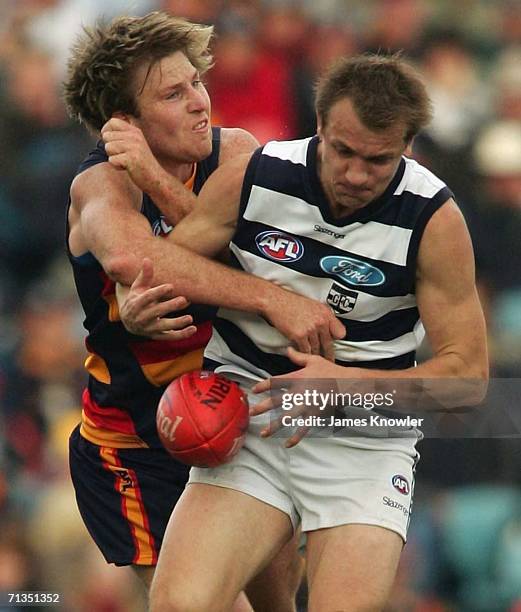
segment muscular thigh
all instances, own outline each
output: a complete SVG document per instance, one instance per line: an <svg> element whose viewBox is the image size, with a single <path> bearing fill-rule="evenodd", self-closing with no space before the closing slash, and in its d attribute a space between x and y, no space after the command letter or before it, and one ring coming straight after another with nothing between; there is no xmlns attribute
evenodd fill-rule
<svg viewBox="0 0 521 612"><path fill-rule="evenodd" d="M292 535L292 526L289 517L280 510L243 493L228 488L198 483L189 484L172 514L166 533L152 588L152 597L155 602L166 596L170 601L175 600L179 608L183 610L183 602L178 599L182 596L193 602L195 597L202 610L213 601L220 601L224 609L231 604L250 579L265 567Z"/></svg>
<svg viewBox="0 0 521 612"><path fill-rule="evenodd" d="M402 538L395 532L378 526L357 524L350 524L327 529L323 529L308 533L307 554L309 597L309 612L375 612L382 609L387 601L395 576L403 544Z"/></svg>

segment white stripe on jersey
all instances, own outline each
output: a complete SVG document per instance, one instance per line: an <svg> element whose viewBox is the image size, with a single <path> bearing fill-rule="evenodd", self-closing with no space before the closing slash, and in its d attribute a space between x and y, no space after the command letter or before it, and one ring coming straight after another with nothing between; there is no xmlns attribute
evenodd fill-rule
<svg viewBox="0 0 521 612"><path fill-rule="evenodd" d="M308 146L310 138L293 141L271 141L266 144L263 149L263 155L267 155L271 157L275 157L283 160L287 160L297 164L306 165Z"/></svg>
<svg viewBox="0 0 521 612"><path fill-rule="evenodd" d="M270 225L299 236L309 237L317 241L354 254L403 266L406 265L408 249L412 230L373 221L362 223L355 222L341 227L329 224L324 221L320 209L301 199L254 185L244 215L245 220ZM314 230L315 225L328 229L333 235ZM345 235L345 238L335 238L334 233ZM301 213L305 210L305 216Z"/></svg>
<svg viewBox="0 0 521 612"><path fill-rule="evenodd" d="M212 333L209 343L205 349L204 353L205 357L214 361L226 364L215 369L223 373L230 372L239 373L243 375L250 373L258 375L260 379L270 378L271 374L264 370L258 367L236 354L231 352L223 338L214 327ZM239 372L233 366L233 364L240 367ZM225 366L230 364L229 369ZM286 348L288 344L286 339Z"/></svg>
<svg viewBox="0 0 521 612"><path fill-rule="evenodd" d="M409 158L403 157L406 163L404 174L393 195L401 195L404 191L427 198L433 198L446 184L439 179L434 174L414 160Z"/></svg>
<svg viewBox="0 0 521 612"><path fill-rule="evenodd" d="M352 286L330 277L321 278L309 276L274 262L240 249L233 242L230 247L243 269L248 272L254 271L256 275L264 279L274 282L278 285L319 301L325 303L333 283L337 283L358 293L357 301L352 311L345 315L337 314L339 318L352 319L363 322L373 321L392 311L416 307L416 298L412 293L404 296L380 297L371 295L363 292L360 287Z"/></svg>

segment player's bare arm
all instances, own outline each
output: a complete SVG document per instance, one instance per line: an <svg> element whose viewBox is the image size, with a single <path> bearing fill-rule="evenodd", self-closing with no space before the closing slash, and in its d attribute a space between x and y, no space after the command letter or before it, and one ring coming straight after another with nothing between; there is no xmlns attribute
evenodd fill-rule
<svg viewBox="0 0 521 612"><path fill-rule="evenodd" d="M125 171L130 182L150 196L169 221L175 224L193 209L197 196L185 187L181 176L177 176L164 169L154 156L140 128L132 123L132 120L121 117L113 117L102 127L101 134L110 163L118 170ZM238 155L252 152L258 145L258 141L247 131L237 128L221 129L221 136L220 164Z"/></svg>
<svg viewBox="0 0 521 612"><path fill-rule="evenodd" d="M239 211L240 198L245 171L252 155L248 154L235 156L216 170L201 189L197 207L174 228L167 238L176 244L192 250L207 257L214 257L229 245L236 227Z"/></svg>
<svg viewBox="0 0 521 612"><path fill-rule="evenodd" d="M173 292L187 297L194 302L207 303L256 313L263 316L302 351L308 353L324 354L327 359L334 359L331 338L339 338L345 336L345 329L327 306L281 288L267 281L192 255L193 266L184 265L176 267L175 280L171 281ZM207 257L214 256L227 246L233 235L236 224L243 179L250 155L236 157L216 170L205 184L199 195L198 205L169 235L166 242L194 250ZM150 296L145 293L134 292L133 287L121 309L122 317L128 330L148 335L148 328L141 327L143 321L139 314ZM154 271L158 262L164 266L168 258L164 252L161 260L154 261ZM150 320L156 332L158 323ZM154 276L155 283L160 282L160 276Z"/></svg>
<svg viewBox="0 0 521 612"><path fill-rule="evenodd" d="M131 245L134 239L139 241L141 237L150 232L146 219L139 213L141 202L141 193L125 176L114 169L110 164L103 163L90 168L76 177L71 187L71 204L69 214L70 233L69 238L69 245L73 255L79 256L90 250L112 279L118 281L128 278L128 268L133 256ZM129 232L134 233L131 241Z"/></svg>
<svg viewBox="0 0 521 612"><path fill-rule="evenodd" d="M414 368L415 376L424 378L453 377L476 379L487 379L489 371L485 322L476 287L474 257L471 241L463 216L453 200L449 200L433 215L426 228L419 249L417 273L417 298L420 314L434 353L433 358Z"/></svg>

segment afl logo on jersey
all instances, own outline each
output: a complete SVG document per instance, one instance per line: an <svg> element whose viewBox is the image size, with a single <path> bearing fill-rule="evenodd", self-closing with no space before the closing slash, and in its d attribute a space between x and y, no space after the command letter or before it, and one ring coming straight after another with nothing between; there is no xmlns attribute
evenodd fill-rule
<svg viewBox="0 0 521 612"><path fill-rule="evenodd" d="M404 495L408 495L410 491L409 484L407 480L404 476L400 475L394 475L391 481L394 488L399 492Z"/></svg>
<svg viewBox="0 0 521 612"><path fill-rule="evenodd" d="M298 260L303 256L304 248L300 240L289 235L278 231L265 231L256 236L256 243L258 250L272 260L283 262L293 262Z"/></svg>
<svg viewBox="0 0 521 612"><path fill-rule="evenodd" d="M366 262L349 257L337 256L328 256L320 259L320 266L323 271L331 275L333 275L354 286L377 286L383 284L385 280L385 274L379 269Z"/></svg>

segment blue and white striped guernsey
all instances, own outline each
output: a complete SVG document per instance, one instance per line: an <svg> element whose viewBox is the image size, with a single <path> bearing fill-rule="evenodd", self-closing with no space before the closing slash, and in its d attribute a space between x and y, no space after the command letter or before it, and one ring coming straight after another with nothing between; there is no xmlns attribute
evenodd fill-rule
<svg viewBox="0 0 521 612"><path fill-rule="evenodd" d="M255 152L247 169L242 193L238 225L230 246L236 267L309 297L329 304L347 328L346 339L335 342L337 364L371 368L400 369L413 366L416 351L424 336L415 298L416 261L421 236L430 217L452 194L445 184L414 160L403 157L396 173L385 192L362 209L344 218L333 218L317 172L317 152L318 140L317 136L303 140L269 143ZM223 372L230 371L249 373L263 377L290 372L297 367L285 356L288 340L260 316L221 308L215 321L213 334L205 352L206 366Z"/></svg>

